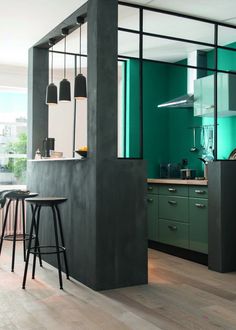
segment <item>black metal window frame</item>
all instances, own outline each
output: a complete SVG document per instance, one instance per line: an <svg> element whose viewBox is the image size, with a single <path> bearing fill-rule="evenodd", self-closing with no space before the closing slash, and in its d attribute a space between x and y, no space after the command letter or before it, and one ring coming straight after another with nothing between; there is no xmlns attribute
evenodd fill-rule
<svg viewBox="0 0 236 330"><path fill-rule="evenodd" d="M221 49L236 52L236 48L224 46L218 44L218 33L219 27L224 27L234 29L236 30L236 26L231 24L224 23L181 13L173 12L172 11L154 8L118 1L118 5L133 8L139 10L139 29L131 29L120 27L118 25L118 31L139 35L139 57L131 56L126 56L118 53L118 58L126 60L135 59L139 61L139 88L140 98L139 100L140 104L139 108L140 128L140 156L136 159L143 159L143 152L144 148L143 133L144 128L143 125L143 60L147 61L172 65L187 68L199 69L211 71L214 75L214 161L218 160L217 154L218 154L217 138L218 134L218 117L217 113L218 109L217 99L218 95L217 86L217 73L229 73L229 71L218 69L218 49ZM214 64L213 68L203 67L165 61L146 59L143 58L143 36L147 36L165 39L211 47L214 52ZM211 24L214 29L213 32L214 43L209 43L188 39L153 33L144 32L143 27L143 14L148 11L178 17L185 19L189 19L200 22ZM126 136L126 128L124 125L124 136ZM236 74L233 70L230 74Z"/></svg>

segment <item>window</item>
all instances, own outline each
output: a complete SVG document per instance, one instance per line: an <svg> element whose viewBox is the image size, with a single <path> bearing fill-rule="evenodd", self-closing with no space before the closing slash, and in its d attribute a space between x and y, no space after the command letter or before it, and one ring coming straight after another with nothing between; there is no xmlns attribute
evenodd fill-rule
<svg viewBox="0 0 236 330"><path fill-rule="evenodd" d="M26 173L27 157L26 153L27 147L27 92L26 88L0 87L0 184L8 185L25 184L26 178Z"/></svg>

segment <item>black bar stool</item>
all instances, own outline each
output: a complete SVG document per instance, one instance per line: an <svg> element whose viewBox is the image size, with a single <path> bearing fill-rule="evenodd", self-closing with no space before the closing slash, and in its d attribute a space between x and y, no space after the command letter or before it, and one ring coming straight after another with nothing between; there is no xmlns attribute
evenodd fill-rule
<svg viewBox="0 0 236 330"><path fill-rule="evenodd" d="M0 254L1 254L3 243L4 240L13 241L12 258L11 270L13 273L14 269L15 259L15 253L16 241L23 241L23 252L24 262L26 259L26 243L25 245L26 240L29 240L29 234L26 234L25 227L25 206L24 202L26 198L39 196L38 195L38 193L24 193L12 191L7 196L8 201L6 207L6 212L4 218L2 229L2 232L0 240ZM16 201L15 205L14 220L14 226L13 235L5 235L6 226L8 218L9 210L11 204L14 200ZM17 234L18 214L18 207L20 202L21 202L22 208L22 215L21 219L22 223L22 227L23 233L21 234ZM40 264L42 267L41 259L40 257Z"/></svg>
<svg viewBox="0 0 236 330"><path fill-rule="evenodd" d="M30 198L26 199L26 202L30 203L33 207L32 221L30 231L29 237L29 241L27 253L24 274L23 279L22 288L25 289L30 252L34 255L33 259L32 278L33 280L35 276L36 255L41 254L56 254L57 256L58 271L59 279L60 289L63 289L62 281L61 266L60 253L63 253L64 259L65 268L67 279L69 279L69 275L67 259L63 233L60 213L59 210L58 205L63 203L67 201L67 198L57 197L40 197L35 198ZM55 245L39 245L38 233L39 231L40 217L41 207L50 207L52 211L55 239ZM34 247L32 247L33 230L35 230L35 242ZM59 244L58 226L59 230L61 244L60 246Z"/></svg>

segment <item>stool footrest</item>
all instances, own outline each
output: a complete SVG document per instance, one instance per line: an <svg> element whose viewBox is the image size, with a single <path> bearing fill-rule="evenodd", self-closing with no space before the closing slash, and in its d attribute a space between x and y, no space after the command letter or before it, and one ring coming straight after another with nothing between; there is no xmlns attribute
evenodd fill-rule
<svg viewBox="0 0 236 330"><path fill-rule="evenodd" d="M25 234L25 238L23 235L24 234L16 234L16 241L25 241L29 240L29 234ZM3 240L12 241L14 240L14 235L5 235L3 238ZM35 235L33 235L32 239L35 239Z"/></svg>
<svg viewBox="0 0 236 330"><path fill-rule="evenodd" d="M35 250L34 252L35 248L33 247L30 248L30 253L33 254L39 255L40 253L40 255L47 254L57 254L58 252L56 250L56 246L54 245L38 245L40 246L36 246L36 252ZM65 251L65 247L61 246L59 246L59 253L64 253ZM51 249L54 251L43 251L43 249Z"/></svg>

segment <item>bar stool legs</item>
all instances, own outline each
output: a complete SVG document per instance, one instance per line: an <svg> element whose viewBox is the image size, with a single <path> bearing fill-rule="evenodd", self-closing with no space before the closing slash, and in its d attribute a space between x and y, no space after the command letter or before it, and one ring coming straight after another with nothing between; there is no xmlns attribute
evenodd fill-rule
<svg viewBox="0 0 236 330"><path fill-rule="evenodd" d="M35 215L37 211L38 207L39 206L35 206L34 210L33 211L31 226L30 228L29 239L27 253L25 265L24 274L23 278L22 289L25 289L26 278L27 276L28 265L30 253L31 245L32 243L33 229L36 228L35 221ZM36 241L35 239L35 243L36 245Z"/></svg>
<svg viewBox="0 0 236 330"><path fill-rule="evenodd" d="M25 208L24 199L26 198L17 198L13 199L11 197L7 203L6 210L6 212L4 218L2 229L2 231L0 241L0 254L1 254L3 242L4 239L9 240L13 242L12 254L11 271L14 272L15 261L15 257L16 241L19 240L23 241L23 258L25 262L26 260L26 240L28 240L28 235L26 234L25 223ZM10 205L13 200L15 200L15 207L13 235L10 235L4 236L5 234L6 226L8 218L9 210ZM22 238L17 238L17 230L19 207L19 203L21 200L22 212ZM40 249L38 251L39 257L39 261L41 268L42 266L42 262L41 258ZM38 194L33 194L34 196ZM34 207L31 204L32 208Z"/></svg>
<svg viewBox="0 0 236 330"><path fill-rule="evenodd" d="M36 255L47 254L57 254L57 260L59 283L60 289L63 289L62 274L61 261L60 254L63 252L66 275L67 279L69 279L69 275L67 259L63 233L60 213L57 205L54 201L49 199L50 203L48 204L44 204L44 199L41 205L39 197L35 206L31 205L33 212L31 225L30 230L29 242L28 247L24 272L22 285L22 289L25 289L26 282L28 269L29 257L30 259L30 253L33 253L32 279L36 278L35 277L36 263ZM41 207L48 206L52 209L52 214L54 230L55 244L54 246L39 246L39 231L40 217ZM52 248L55 250L51 252L45 252L40 248ZM35 237L34 246L32 246L32 238L34 229L35 231ZM59 198L59 202L65 201L67 199ZM29 203L35 199L28 199ZM60 240L62 245L60 245L59 238Z"/></svg>
<svg viewBox="0 0 236 330"><path fill-rule="evenodd" d="M0 253L1 255L3 241L4 239L4 235L7 221L8 213L10 205L12 200L9 200L6 207L6 212L4 218L3 224L1 237L0 240Z"/></svg>
<svg viewBox="0 0 236 330"><path fill-rule="evenodd" d="M35 213L35 217L34 221L36 221L35 224L35 240L34 249L33 262L32 275L32 279L34 279L35 275L36 259L37 250L39 249L38 246L39 246L38 241L38 234L39 224L39 220L41 208L41 206L38 207L37 218Z"/></svg>
<svg viewBox="0 0 236 330"><path fill-rule="evenodd" d="M63 289L62 284L61 266L60 256L59 245L58 235L57 222L56 214L54 206L52 206L51 209L52 209L54 225L55 240L56 246L56 251L58 267L58 273L59 279L60 289Z"/></svg>
<svg viewBox="0 0 236 330"><path fill-rule="evenodd" d="M63 247L65 246L64 239L63 231L62 229L61 218L59 210L57 204L55 207L57 213L59 228L61 238L61 242ZM63 253L64 257L64 261L66 273L67 279L69 279L69 275L67 259L66 252L64 249Z"/></svg>

